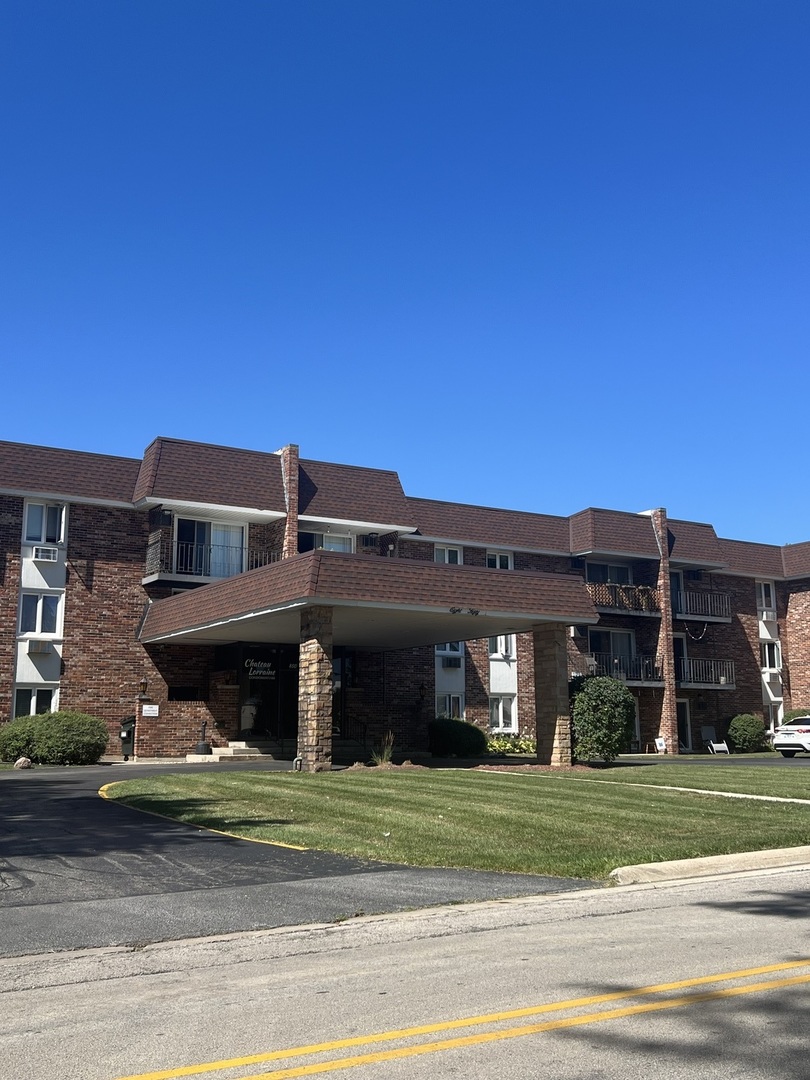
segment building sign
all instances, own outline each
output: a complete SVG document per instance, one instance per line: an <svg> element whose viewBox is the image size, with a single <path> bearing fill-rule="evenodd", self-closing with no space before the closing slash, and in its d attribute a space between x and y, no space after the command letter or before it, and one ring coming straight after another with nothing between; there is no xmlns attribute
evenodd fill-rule
<svg viewBox="0 0 810 1080"><path fill-rule="evenodd" d="M159 717L159 704L144 704L142 707L142 715L145 717Z"/></svg>
<svg viewBox="0 0 810 1080"><path fill-rule="evenodd" d="M275 665L270 661L261 660L249 658L244 661L244 665L251 680L260 679L268 679L272 680L276 678L276 674Z"/></svg>

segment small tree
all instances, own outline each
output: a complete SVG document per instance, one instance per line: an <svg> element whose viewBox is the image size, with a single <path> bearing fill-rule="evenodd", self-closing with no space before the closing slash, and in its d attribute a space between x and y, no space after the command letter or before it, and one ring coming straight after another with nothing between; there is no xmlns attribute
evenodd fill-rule
<svg viewBox="0 0 810 1080"><path fill-rule="evenodd" d="M601 759L608 763L626 748L633 736L635 719L635 699L623 682L607 677L593 677L585 680L577 692L573 706L572 715L575 752L578 759L583 760Z"/></svg>

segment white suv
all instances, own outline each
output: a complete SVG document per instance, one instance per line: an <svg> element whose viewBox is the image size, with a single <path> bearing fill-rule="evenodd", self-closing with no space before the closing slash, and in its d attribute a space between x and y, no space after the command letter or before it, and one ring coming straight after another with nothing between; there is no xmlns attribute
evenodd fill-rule
<svg viewBox="0 0 810 1080"><path fill-rule="evenodd" d="M786 757L794 757L798 751L810 753L810 716L792 718L776 728L773 738L773 748Z"/></svg>

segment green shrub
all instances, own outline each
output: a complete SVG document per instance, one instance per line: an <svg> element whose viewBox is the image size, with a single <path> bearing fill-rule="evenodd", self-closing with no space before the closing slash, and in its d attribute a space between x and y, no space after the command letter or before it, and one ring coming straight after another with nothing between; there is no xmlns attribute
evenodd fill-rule
<svg viewBox="0 0 810 1080"><path fill-rule="evenodd" d="M489 755L515 754L532 755L536 754L536 740L528 736L522 736L518 734L504 733L489 734L487 745Z"/></svg>
<svg viewBox="0 0 810 1080"><path fill-rule="evenodd" d="M459 719L449 718L437 718L428 724L429 751L436 757L484 757L487 753L487 735L481 728Z"/></svg>
<svg viewBox="0 0 810 1080"><path fill-rule="evenodd" d="M732 743L735 751L739 753L748 753L764 750L768 747L766 726L761 718L752 714L739 714L732 719L729 726L728 737Z"/></svg>
<svg viewBox="0 0 810 1080"><path fill-rule="evenodd" d="M21 756L28 756L35 764L84 765L97 763L107 747L108 733L104 721L78 712L65 710L51 713L16 718L0 729L0 759L13 760Z"/></svg>
<svg viewBox="0 0 810 1080"><path fill-rule="evenodd" d="M785 711L783 719L783 723L795 718L800 717L810 716L810 707L806 708L796 708Z"/></svg>
<svg viewBox="0 0 810 1080"><path fill-rule="evenodd" d="M36 741L36 732L39 720L39 716L22 716L0 726L0 761L15 761L21 757L27 757L34 761Z"/></svg>
<svg viewBox="0 0 810 1080"><path fill-rule="evenodd" d="M574 700L572 714L575 755L580 760L587 761L599 759L609 762L628 747L633 737L635 725L635 699L624 683L608 677L594 677L584 681Z"/></svg>

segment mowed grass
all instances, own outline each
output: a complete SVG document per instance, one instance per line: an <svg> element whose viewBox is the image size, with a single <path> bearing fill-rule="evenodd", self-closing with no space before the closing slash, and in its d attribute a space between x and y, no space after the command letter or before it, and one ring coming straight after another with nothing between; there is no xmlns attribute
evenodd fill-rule
<svg viewBox="0 0 810 1080"><path fill-rule="evenodd" d="M616 866L810 843L810 806L730 799L712 794L675 792L641 785L655 779L687 787L733 785L730 769L668 767L594 770L592 775L579 772L515 773L456 770L392 771L374 769L317 774L267 773L177 774L117 783L108 788L108 797L143 810L250 839L278 842L369 859L419 866L453 867L595 879L605 878Z"/></svg>

